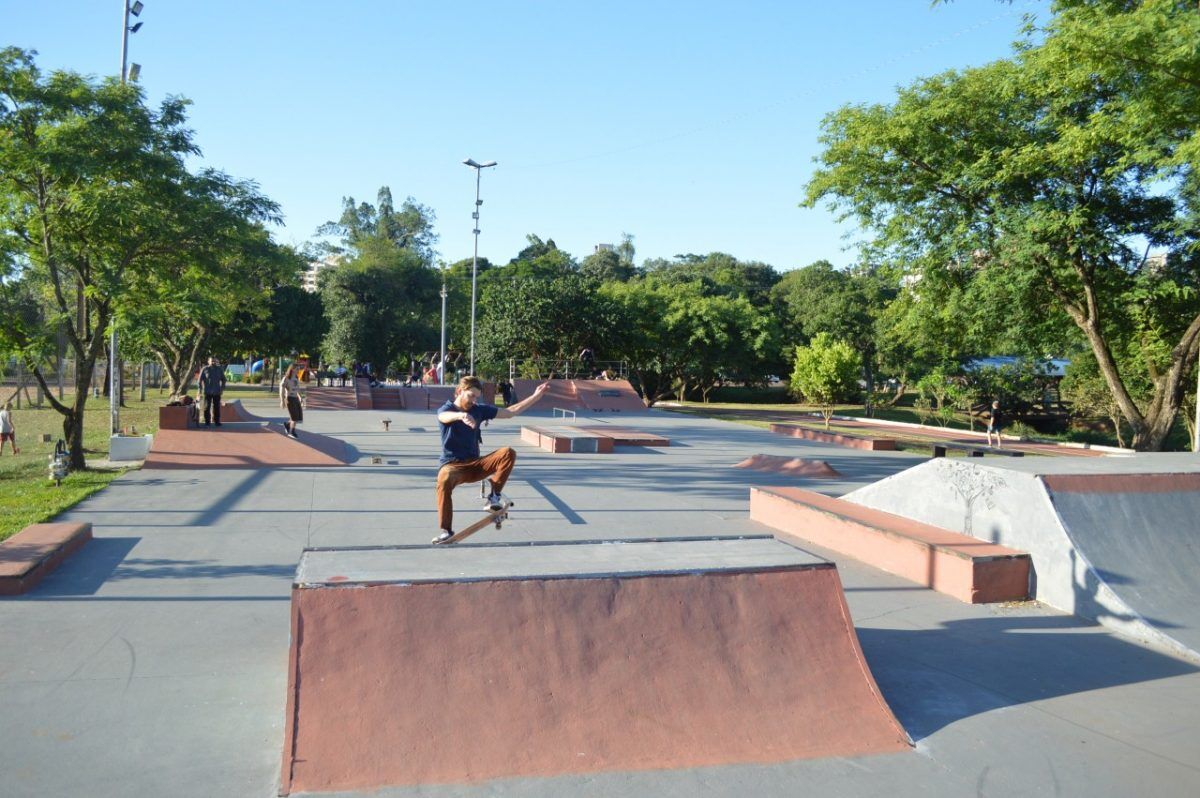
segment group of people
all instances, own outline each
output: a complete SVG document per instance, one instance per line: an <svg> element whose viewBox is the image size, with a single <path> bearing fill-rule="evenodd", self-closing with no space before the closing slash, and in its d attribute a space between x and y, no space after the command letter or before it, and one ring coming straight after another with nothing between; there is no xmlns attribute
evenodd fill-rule
<svg viewBox="0 0 1200 798"><path fill-rule="evenodd" d="M206 366L200 371L197 383L199 393L203 398L203 426L222 426L221 417L222 397L227 384L227 378L224 369L217 358L209 356ZM285 408L288 413L288 419L285 423L285 434L293 438L298 438L297 425L303 421L303 411L305 399L304 384L300 378L300 368L294 363L289 366L280 382L279 395L281 408Z"/></svg>

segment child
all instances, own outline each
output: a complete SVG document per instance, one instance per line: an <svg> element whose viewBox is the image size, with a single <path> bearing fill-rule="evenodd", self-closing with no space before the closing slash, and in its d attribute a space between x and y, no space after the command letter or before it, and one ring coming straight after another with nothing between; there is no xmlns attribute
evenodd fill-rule
<svg viewBox="0 0 1200 798"><path fill-rule="evenodd" d="M19 450L16 446L15 439L15 427L12 418L12 410L13 406L11 401L8 401L0 412L0 455L3 455L3 445L5 441L9 441L13 456L19 454Z"/></svg>

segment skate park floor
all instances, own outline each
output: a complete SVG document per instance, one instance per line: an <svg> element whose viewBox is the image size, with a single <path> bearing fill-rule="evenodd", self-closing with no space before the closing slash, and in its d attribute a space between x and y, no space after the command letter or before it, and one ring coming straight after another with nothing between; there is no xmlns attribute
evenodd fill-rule
<svg viewBox="0 0 1200 798"><path fill-rule="evenodd" d="M4 796L273 796L279 787L292 577L303 548L426 544L436 530L433 489L439 445L433 412L394 411L310 411L300 429L346 441L353 463L344 467L146 470L130 472L58 519L92 522L95 539L25 596L0 602L0 762ZM374 790L364 796L833 795L1190 795L1200 793L1200 671L1192 664L1154 651L1096 625L1036 604L970 606L812 546L811 552L837 562L864 654L886 700L916 744L913 751L896 754L679 770L609 773ZM670 437L670 448L618 447L614 454L550 454L519 442L522 423L559 423L543 411L485 426L483 450L509 445L518 450L516 472L505 492L516 504L503 530L485 530L466 543L765 534L747 515L751 485L797 485L837 496L924 460L905 453L857 451L775 435L758 428L655 411L645 415L578 416L578 425L610 423ZM755 454L824 460L842 476L805 478L732 468ZM477 488L467 485L456 490L457 527L479 517ZM245 403L264 418L279 417L276 401ZM446 740L470 756L471 740Z"/></svg>

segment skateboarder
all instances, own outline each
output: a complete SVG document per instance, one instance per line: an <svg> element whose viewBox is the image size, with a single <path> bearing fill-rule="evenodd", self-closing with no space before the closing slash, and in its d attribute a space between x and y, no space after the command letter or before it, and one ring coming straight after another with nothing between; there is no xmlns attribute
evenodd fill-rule
<svg viewBox="0 0 1200 798"><path fill-rule="evenodd" d="M516 454L512 448L505 447L480 457L481 434L479 425L494 418L512 418L536 404L549 386L545 383L538 386L531 397L503 409L479 402L483 385L476 376L465 376L457 383L454 398L445 402L438 410L437 416L440 426L442 452L436 490L440 531L436 541L449 539L453 534L451 529L453 512L452 491L461 484L478 482L490 476L491 490L488 500L488 509L499 510L504 506L501 492L515 464Z"/></svg>

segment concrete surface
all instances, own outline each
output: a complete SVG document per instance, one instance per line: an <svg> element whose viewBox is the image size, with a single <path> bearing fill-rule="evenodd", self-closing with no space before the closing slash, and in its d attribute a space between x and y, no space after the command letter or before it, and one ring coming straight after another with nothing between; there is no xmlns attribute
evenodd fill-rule
<svg viewBox="0 0 1200 798"><path fill-rule="evenodd" d="M1200 502L1200 458L1185 453L1097 458L1032 458L1028 460L984 462L933 460L845 496L850 501L1028 552L1033 557L1035 597L1053 607L1097 621L1167 651L1200 662Z"/></svg>
<svg viewBox="0 0 1200 798"><path fill-rule="evenodd" d="M263 796L278 790L286 685L290 586L304 547L425 544L435 530L436 421L430 412L309 411L302 428L349 442L359 457L352 466L275 469L139 471L127 474L59 519L93 522L95 538L27 596L0 603L0 637L21 644L0 646L0 768L5 796ZM372 796L789 796L800 794L843 796L1192 795L1200 791L1200 675L1195 665L1137 644L1095 624L1035 604L1006 607L969 606L816 548L813 553L836 560L865 657L888 703L916 743L916 753L578 776L501 779L472 787L452 784L371 792ZM750 485L797 485L837 497L922 461L904 453L855 451L774 435L765 430L656 412L637 417L637 428L671 438L670 449L619 447L615 454L556 457L519 443L519 427L529 416L484 427L484 450L512 444L519 457L508 492L518 502L502 531L477 534L476 543L764 534L747 516ZM755 453L825 460L844 476L810 481L730 467ZM247 403L253 413L282 419L276 399ZM460 509L480 500L469 485L457 493ZM469 756L470 739L448 741Z"/></svg>
<svg viewBox="0 0 1200 798"><path fill-rule="evenodd" d="M863 661L834 565L768 537L529 545L305 552L292 596L292 644L283 768L284 790L372 789L387 785L485 781L507 776L666 769L911 750L909 739L889 710ZM469 755L450 741L470 740Z"/></svg>

